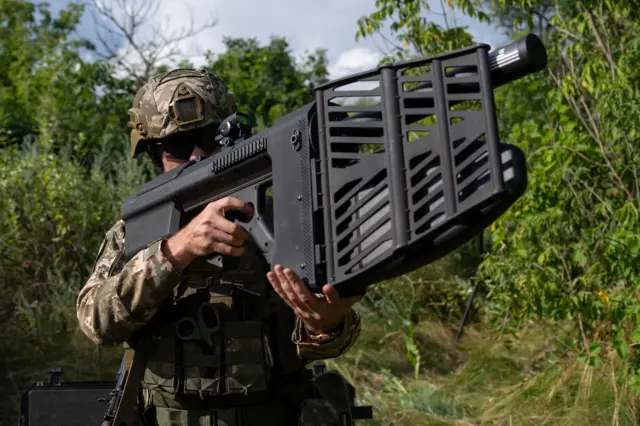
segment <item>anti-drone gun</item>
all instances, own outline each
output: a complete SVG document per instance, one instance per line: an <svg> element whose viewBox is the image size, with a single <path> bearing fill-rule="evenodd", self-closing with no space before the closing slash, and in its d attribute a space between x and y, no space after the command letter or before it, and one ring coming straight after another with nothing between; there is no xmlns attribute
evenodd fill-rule
<svg viewBox="0 0 640 426"><path fill-rule="evenodd" d="M180 166L149 182L123 204L120 212L126 227L125 255L128 260L154 240L173 235L209 203L229 195L254 205L255 213L248 223L237 222L247 229L271 266L279 263L293 269L314 292L327 283L335 285L342 295L362 294L368 286L408 272L439 259L474 237L507 210L523 193L527 184L524 156L520 148L499 142L493 89L546 68L547 54L540 40L532 34L489 54L489 45L482 44L421 59L382 65L372 70L332 81L315 89L316 100L284 116L266 131L252 135L241 114L232 115L220 127L221 151L214 156ZM208 260L219 266L224 259L220 256Z"/></svg>

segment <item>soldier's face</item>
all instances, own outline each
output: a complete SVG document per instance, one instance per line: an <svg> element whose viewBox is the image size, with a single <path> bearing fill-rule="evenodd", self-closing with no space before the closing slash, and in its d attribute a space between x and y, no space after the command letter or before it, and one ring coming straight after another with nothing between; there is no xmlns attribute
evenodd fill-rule
<svg viewBox="0 0 640 426"><path fill-rule="evenodd" d="M168 172L174 168L190 161L195 161L199 157L208 157L215 154L219 151L219 147L211 152L206 152L201 148L199 146L195 145L188 159L187 160L174 157L169 153L165 151L163 152L161 157L164 170L164 172Z"/></svg>

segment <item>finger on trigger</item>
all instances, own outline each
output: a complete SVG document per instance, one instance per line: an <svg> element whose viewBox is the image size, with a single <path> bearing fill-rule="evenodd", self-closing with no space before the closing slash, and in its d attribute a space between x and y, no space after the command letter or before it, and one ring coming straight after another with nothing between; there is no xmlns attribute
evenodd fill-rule
<svg viewBox="0 0 640 426"><path fill-rule="evenodd" d="M218 253L229 256L237 257L241 256L244 252L244 247L235 247L221 242L217 242L213 244L213 250Z"/></svg>
<svg viewBox="0 0 640 426"><path fill-rule="evenodd" d="M222 210L225 211L235 210L244 213L245 215L250 220L253 213L253 209L251 205L235 197L226 197L222 204Z"/></svg>
<svg viewBox="0 0 640 426"><path fill-rule="evenodd" d="M213 231L213 236L215 240L219 242L228 244L232 246L240 247L244 244L244 240L233 235L218 229Z"/></svg>
<svg viewBox="0 0 640 426"><path fill-rule="evenodd" d="M237 219L245 223L249 223L253 218L255 211L253 205L249 203L245 203L242 209L241 210L244 214L241 218Z"/></svg>
<svg viewBox="0 0 640 426"><path fill-rule="evenodd" d="M218 229L226 233L231 235L244 241L250 237L248 231L241 226L224 218L221 218L215 222Z"/></svg>

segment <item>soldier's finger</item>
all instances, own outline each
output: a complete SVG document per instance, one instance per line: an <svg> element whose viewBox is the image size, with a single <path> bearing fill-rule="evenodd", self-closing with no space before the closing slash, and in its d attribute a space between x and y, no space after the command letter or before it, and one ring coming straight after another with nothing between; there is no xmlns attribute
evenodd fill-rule
<svg viewBox="0 0 640 426"><path fill-rule="evenodd" d="M309 291L307 287L291 269L287 268L284 273L296 298L296 303L307 308L305 310L317 312L321 308L319 299Z"/></svg>
<svg viewBox="0 0 640 426"><path fill-rule="evenodd" d="M282 288L288 299L293 305L292 307L296 307L304 309L304 306L301 306L297 299L292 287L284 273L282 265L275 265L274 270Z"/></svg>
<svg viewBox="0 0 640 426"><path fill-rule="evenodd" d="M329 284L326 284L322 289L327 301L327 303L331 304L336 303L341 300L338 292L334 286Z"/></svg>
<svg viewBox="0 0 640 426"><path fill-rule="evenodd" d="M250 220L254 212L252 205L241 200L235 197L226 197L216 202L218 203L215 207L220 213L223 216L231 211L239 211L244 216Z"/></svg>
<svg viewBox="0 0 640 426"><path fill-rule="evenodd" d="M213 202L209 203L209 206L213 209L222 213L223 210L228 210L235 209L240 210L245 207L245 202L235 197L225 197L220 199Z"/></svg>
<svg viewBox="0 0 640 426"><path fill-rule="evenodd" d="M293 309L295 314L302 319L306 320L310 320L312 318L311 314L297 307L296 307L294 308Z"/></svg>
<svg viewBox="0 0 640 426"><path fill-rule="evenodd" d="M214 218L213 223L217 229L235 237L243 240L243 241L248 239L249 235L248 231L238 224L230 221L221 216Z"/></svg>
<svg viewBox="0 0 640 426"><path fill-rule="evenodd" d="M293 308L294 308L291 302L282 288L280 281L277 276L274 272L267 272L267 278L276 292L283 301L288 305Z"/></svg>
<svg viewBox="0 0 640 426"><path fill-rule="evenodd" d="M233 235L217 229L212 231L211 238L216 242L224 243L229 245L238 247L242 246L245 240L234 235Z"/></svg>
<svg viewBox="0 0 640 426"><path fill-rule="evenodd" d="M237 247L229 245L224 243L217 242L212 244L212 249L217 253L229 256L237 257L241 256L244 252L244 247Z"/></svg>

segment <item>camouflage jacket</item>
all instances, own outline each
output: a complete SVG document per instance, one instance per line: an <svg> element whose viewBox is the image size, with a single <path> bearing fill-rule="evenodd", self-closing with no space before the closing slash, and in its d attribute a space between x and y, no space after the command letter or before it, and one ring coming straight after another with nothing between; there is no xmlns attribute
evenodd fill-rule
<svg viewBox="0 0 640 426"><path fill-rule="evenodd" d="M77 316L81 330L94 342L99 345L111 345L125 342L137 330L149 322L164 300L171 295L174 289L182 281L182 272L173 267L160 249L150 246L137 254L126 263L124 259L124 223L121 219L106 233L93 266L91 275L79 294L77 300ZM309 335L300 319L296 319L292 326L291 342L296 345L298 355L303 363L340 356L352 346L358 337L361 329L360 316L352 309L345 315L342 326L336 334L322 337L318 339Z"/></svg>

